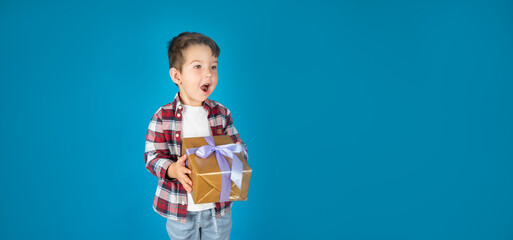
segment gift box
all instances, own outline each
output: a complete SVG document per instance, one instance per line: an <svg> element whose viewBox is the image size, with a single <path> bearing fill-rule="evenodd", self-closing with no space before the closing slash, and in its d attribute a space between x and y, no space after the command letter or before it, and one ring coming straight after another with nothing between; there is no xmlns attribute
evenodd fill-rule
<svg viewBox="0 0 513 240"><path fill-rule="evenodd" d="M182 138L182 155L187 153L188 157L186 163L187 167L193 172L189 176L193 182L191 195L195 204L203 203L233 201L243 201L247 200L248 191L252 170L247 163L243 153L245 147L240 144L235 144L230 136L226 135L186 138Z"/></svg>

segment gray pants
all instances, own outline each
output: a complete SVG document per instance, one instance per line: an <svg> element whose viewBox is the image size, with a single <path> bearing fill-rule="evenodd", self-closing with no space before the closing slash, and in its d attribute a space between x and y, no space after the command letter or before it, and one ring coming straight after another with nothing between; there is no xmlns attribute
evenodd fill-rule
<svg viewBox="0 0 513 240"><path fill-rule="evenodd" d="M186 223L181 223L168 219L166 223L166 228L171 240L186 240L220 239L224 240L229 239L232 225L231 209L219 219L216 219L215 214L215 208L194 212L188 211L187 216Z"/></svg>

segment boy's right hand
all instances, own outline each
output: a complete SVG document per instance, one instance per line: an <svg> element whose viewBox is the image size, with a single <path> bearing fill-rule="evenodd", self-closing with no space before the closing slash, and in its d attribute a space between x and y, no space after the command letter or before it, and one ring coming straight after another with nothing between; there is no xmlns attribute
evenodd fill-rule
<svg viewBox="0 0 513 240"><path fill-rule="evenodd" d="M171 164L167 170L167 174L169 178L176 178L183 186L186 190L186 191L191 192L192 190L192 180L185 174L190 174L193 172L185 166L185 160L187 159L187 155L185 154L178 159L177 162Z"/></svg>

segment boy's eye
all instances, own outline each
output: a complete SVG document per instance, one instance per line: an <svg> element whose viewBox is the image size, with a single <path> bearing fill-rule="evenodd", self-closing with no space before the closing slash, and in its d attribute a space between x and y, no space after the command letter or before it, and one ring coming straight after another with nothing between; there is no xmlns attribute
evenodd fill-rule
<svg viewBox="0 0 513 240"><path fill-rule="evenodd" d="M215 70L216 68L217 70L217 66L212 66L211 69Z"/></svg>
<svg viewBox="0 0 513 240"><path fill-rule="evenodd" d="M200 68L202 66L200 65L195 65L194 68Z"/></svg>

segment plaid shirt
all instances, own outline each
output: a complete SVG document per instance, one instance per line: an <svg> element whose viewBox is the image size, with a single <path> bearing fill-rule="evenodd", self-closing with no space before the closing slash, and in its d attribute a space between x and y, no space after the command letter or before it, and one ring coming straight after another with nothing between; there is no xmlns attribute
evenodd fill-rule
<svg viewBox="0 0 513 240"><path fill-rule="evenodd" d="M179 96L179 92L175 96L174 101L159 108L152 118L149 125L146 138L145 151L145 162L147 170L157 177L158 184L153 203L154 210L162 216L172 220L184 223L186 222L187 206L187 192L179 181L175 178L168 178L166 174L167 170L171 163L176 162L181 153L182 106ZM203 106L208 112L208 119L213 136L220 135L230 135L234 142L239 142L245 146L233 124L233 120L230 111L221 104L215 101L207 99L203 102ZM216 216L219 218L229 211L232 204L232 201L215 203ZM247 150L244 154L247 160Z"/></svg>

